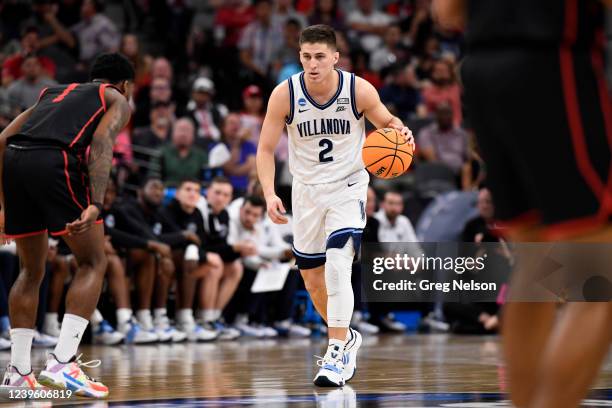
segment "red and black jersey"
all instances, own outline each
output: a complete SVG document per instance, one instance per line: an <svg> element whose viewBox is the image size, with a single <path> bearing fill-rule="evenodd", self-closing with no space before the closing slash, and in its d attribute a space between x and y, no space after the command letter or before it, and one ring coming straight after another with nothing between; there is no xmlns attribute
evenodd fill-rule
<svg viewBox="0 0 612 408"><path fill-rule="evenodd" d="M104 96L105 89L109 84L91 82L89 83L61 85L46 88L42 91L38 102L31 114L19 133L10 138L8 142L19 145L55 145L74 152L82 152L90 145L94 132L106 110L106 104Z"/></svg>
<svg viewBox="0 0 612 408"><path fill-rule="evenodd" d="M465 39L468 50L478 48L495 48L506 47L529 48L553 47L569 43L575 48L589 50L594 45L603 47L605 39L604 34L605 11L602 2L598 0L471 0L467 2L468 12L468 21Z"/></svg>

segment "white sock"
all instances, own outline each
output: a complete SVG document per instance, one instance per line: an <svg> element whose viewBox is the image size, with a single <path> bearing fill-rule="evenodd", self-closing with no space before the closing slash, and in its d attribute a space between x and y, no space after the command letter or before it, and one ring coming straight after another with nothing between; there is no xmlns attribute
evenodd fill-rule
<svg viewBox="0 0 612 408"><path fill-rule="evenodd" d="M89 322L85 319L79 316L71 314L65 314L62 323L62 325L58 342L53 353L58 361L64 363L69 361L76 353L84 332Z"/></svg>
<svg viewBox="0 0 612 408"><path fill-rule="evenodd" d="M152 320L151 311L148 309L144 309L142 310L138 310L136 314L137 318L143 329L148 330L154 329L153 328L153 324Z"/></svg>
<svg viewBox="0 0 612 408"><path fill-rule="evenodd" d="M215 315L216 315L216 311L213 309L205 309L204 311L203 309L202 317L205 322L211 322L216 320Z"/></svg>
<svg viewBox="0 0 612 408"><path fill-rule="evenodd" d="M92 314L90 318L90 321L92 325L94 328L99 326L99 325L104 319L100 311L96 308Z"/></svg>
<svg viewBox="0 0 612 408"><path fill-rule="evenodd" d="M132 310L128 308L118 308L116 312L117 322L118 326L128 323L132 317Z"/></svg>
<svg viewBox="0 0 612 408"><path fill-rule="evenodd" d="M154 319L157 320L167 316L167 309L165 308L155 308L153 312L154 314Z"/></svg>
<svg viewBox="0 0 612 408"><path fill-rule="evenodd" d="M33 338L36 332L32 329L18 328L10 330L11 344L11 360L10 364L18 370L20 374L28 374L32 370L31 365L31 349Z"/></svg>
<svg viewBox="0 0 612 408"><path fill-rule="evenodd" d="M213 311L214 315L214 319L215 321L220 319L221 318L222 310L218 309L214 309Z"/></svg>
<svg viewBox="0 0 612 408"><path fill-rule="evenodd" d="M189 308L184 308L186 309L179 309L177 312L177 320L182 324L184 324L189 325L194 323L194 321L193 310Z"/></svg>
<svg viewBox="0 0 612 408"><path fill-rule="evenodd" d="M55 327L59 325L58 317L58 313L46 313L45 315L45 319L44 326L47 327Z"/></svg>

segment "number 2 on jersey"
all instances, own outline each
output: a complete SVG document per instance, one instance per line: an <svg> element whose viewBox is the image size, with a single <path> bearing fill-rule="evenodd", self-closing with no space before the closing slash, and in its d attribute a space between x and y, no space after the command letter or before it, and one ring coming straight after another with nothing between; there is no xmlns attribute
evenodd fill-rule
<svg viewBox="0 0 612 408"><path fill-rule="evenodd" d="M327 139L324 138L319 141L319 146L324 148L323 149L319 154L319 161L322 162L329 162L333 161L333 156L327 156L325 155L331 152L333 148L333 144L331 140Z"/></svg>

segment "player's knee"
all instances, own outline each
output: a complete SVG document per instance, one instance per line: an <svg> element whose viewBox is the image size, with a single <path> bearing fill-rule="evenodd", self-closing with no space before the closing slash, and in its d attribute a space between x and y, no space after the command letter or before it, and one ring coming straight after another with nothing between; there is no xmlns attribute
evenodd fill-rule
<svg viewBox="0 0 612 408"><path fill-rule="evenodd" d="M234 262L227 264L224 265L223 274L227 279L238 280L242 279L243 273L243 266L241 262L239 261L234 261Z"/></svg>
<svg viewBox="0 0 612 408"><path fill-rule="evenodd" d="M333 296L342 291L352 290L351 281L352 265L354 254L353 248L351 240L348 240L345 246L341 248L328 248L326 252L325 277L325 282L327 289L328 296Z"/></svg>

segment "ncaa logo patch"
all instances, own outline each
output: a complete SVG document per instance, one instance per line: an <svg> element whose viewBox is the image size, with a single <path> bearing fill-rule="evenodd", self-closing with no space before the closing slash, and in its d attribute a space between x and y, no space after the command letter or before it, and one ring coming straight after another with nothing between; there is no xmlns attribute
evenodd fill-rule
<svg viewBox="0 0 612 408"><path fill-rule="evenodd" d="M114 228L115 226L115 220L114 215L110 214L104 219L104 221L105 225L109 228Z"/></svg>
<svg viewBox="0 0 612 408"><path fill-rule="evenodd" d="M162 232L162 224L158 222L156 223L155 223L152 229L154 234L156 235L160 235Z"/></svg>
<svg viewBox="0 0 612 408"><path fill-rule="evenodd" d="M337 104L349 104L349 98L338 98L337 100Z"/></svg>
<svg viewBox="0 0 612 408"><path fill-rule="evenodd" d="M187 230L191 232L196 233L197 231L197 226L196 224L192 222L187 225Z"/></svg>
<svg viewBox="0 0 612 408"><path fill-rule="evenodd" d="M306 106L307 103L305 99L304 98L300 98L299 100L298 98L298 105L304 107L302 106Z"/></svg>

